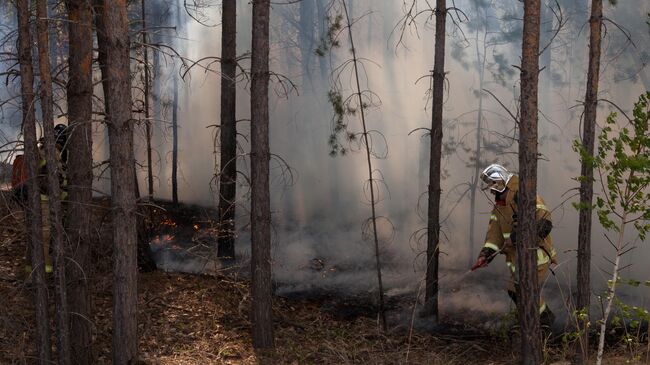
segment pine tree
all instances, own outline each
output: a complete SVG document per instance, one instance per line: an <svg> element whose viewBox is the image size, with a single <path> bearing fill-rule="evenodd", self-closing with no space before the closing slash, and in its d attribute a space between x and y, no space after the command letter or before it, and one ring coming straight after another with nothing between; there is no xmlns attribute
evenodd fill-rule
<svg viewBox="0 0 650 365"><path fill-rule="evenodd" d="M598 100L598 87L600 68L602 13L602 0L592 0L590 23L589 65L588 69L583 128L582 144L581 148L585 157L581 162L580 195L578 236L577 287L576 309L580 312L584 310L588 316L582 316L583 320L580 324L581 339L578 343L578 354L582 363L588 361L588 344L587 327L591 293L590 278L592 209L594 168L592 163L594 152L595 134Z"/></svg>
<svg viewBox="0 0 650 365"><path fill-rule="evenodd" d="M36 313L35 317L36 327L36 344L38 351L38 363L44 365L51 363L51 352L47 287L45 281L45 267L42 230L42 220L40 202L40 192L37 175L38 157L36 134L36 123L34 103L35 99L33 87L34 76L32 62L32 38L30 28L30 17L29 1L17 1L17 14L19 30L18 35L18 50L20 67L23 129L25 157L27 172L27 193L28 203L25 209L27 243L31 253L31 264L32 270L30 274L35 287L34 303Z"/></svg>
<svg viewBox="0 0 650 365"><path fill-rule="evenodd" d="M253 347L258 348L270 348L274 346L272 311L271 258L269 175L270 154L269 145L269 120L268 97L269 75L269 26L270 0L253 0L252 54L251 107L251 236L252 251L251 255L252 287L251 291L252 305Z"/></svg>
<svg viewBox="0 0 650 365"><path fill-rule="evenodd" d="M427 244L427 261L425 303L424 313L433 316L436 324L438 320L439 257L440 231L440 212L441 178L442 146L443 131L442 127L443 115L443 100L445 75L444 66L445 53L446 19L447 12L446 0L437 0L435 11L436 21L432 100L432 120L430 134L431 138L430 151L428 197Z"/></svg>
<svg viewBox="0 0 650 365"><path fill-rule="evenodd" d="M59 363L65 365L70 363L70 344L68 303L66 285L64 247L63 216L61 199L62 193L60 183L63 173L60 157L55 145L55 139L53 109L53 96L50 60L48 18L47 4L46 0L36 0L37 26L37 41L39 58L40 84L40 95L44 142L45 158L47 173L47 185L48 197L47 204L49 211L41 214L49 214L52 233L54 274L55 279L56 327L57 346Z"/></svg>
<svg viewBox="0 0 650 365"><path fill-rule="evenodd" d="M93 89L92 70L93 37L92 30L92 8L87 0L68 0L69 51L68 68L69 78L67 86L68 134L67 147L69 151L68 163L69 197L66 227L69 241L69 251L74 263L67 266L70 310L76 314L70 318L71 330L71 354L73 364L89 364L93 363L91 347L92 343L91 324L87 319L91 317L88 281L91 271L90 266L92 180L92 130L91 126Z"/></svg>
<svg viewBox="0 0 650 365"><path fill-rule="evenodd" d="M130 60L129 56L130 46L126 4L125 0L111 1L99 0L97 29L99 53L104 84L106 109L106 123L108 128L111 174L112 227L114 244L113 261L113 350L113 364L128 364L135 363L137 359L137 247L135 187L135 177L133 143L133 129L131 110Z"/></svg>
<svg viewBox="0 0 650 365"><path fill-rule="evenodd" d="M222 11L222 44L221 67L221 113L220 136L220 150L221 154L220 165L221 169L219 179L219 216L220 230L218 242L218 257L227 258L234 258L236 197L237 157L236 153L237 141L236 112L236 0L223 0Z"/></svg>
<svg viewBox="0 0 650 365"><path fill-rule="evenodd" d="M537 181L538 105L538 90L540 27L540 0L524 0L524 23L522 45L522 62L520 72L521 91L520 96L519 161L520 180L518 195L517 255L518 297L517 301L521 338L521 363L525 365L540 364L542 360L539 307L540 292L537 273L537 254L536 211Z"/></svg>

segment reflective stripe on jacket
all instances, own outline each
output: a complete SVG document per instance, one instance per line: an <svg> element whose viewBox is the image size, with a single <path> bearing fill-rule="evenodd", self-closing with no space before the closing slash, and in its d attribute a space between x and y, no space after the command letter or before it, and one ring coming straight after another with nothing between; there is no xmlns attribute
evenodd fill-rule
<svg viewBox="0 0 650 365"><path fill-rule="evenodd" d="M39 148L39 163L37 172L40 192L40 197L43 202L49 200L48 186L49 184L47 178L48 174L44 148ZM66 200L67 198L68 183L66 167L63 163L61 157L61 151L58 145L56 147L57 154L56 155L56 160L58 165L59 179L59 184L61 191L61 200Z"/></svg>
<svg viewBox="0 0 650 365"><path fill-rule="evenodd" d="M506 262L511 271L515 272L516 254L516 247L517 243L505 245L505 240L509 238L513 230L513 215L516 211L517 205L515 201L515 197L518 190L518 176L513 176L508 183L508 189L505 201L505 205L495 205L491 213L484 246L492 249L506 255ZM552 243L551 235L549 234L546 238L538 240L537 261L538 265L542 265L551 262L555 263L556 253ZM542 198L538 194L536 205L536 217L537 221L544 219L551 221L551 212L546 206Z"/></svg>

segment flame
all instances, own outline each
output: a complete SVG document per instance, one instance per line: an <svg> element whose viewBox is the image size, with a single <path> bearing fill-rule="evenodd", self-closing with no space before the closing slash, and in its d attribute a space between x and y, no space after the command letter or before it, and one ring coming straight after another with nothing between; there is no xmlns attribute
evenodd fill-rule
<svg viewBox="0 0 650 365"><path fill-rule="evenodd" d="M159 235L154 238L150 241L151 244L158 245L163 245L170 241L173 241L175 237L174 235L166 234L162 235Z"/></svg>
<svg viewBox="0 0 650 365"><path fill-rule="evenodd" d="M196 231L197 230L199 229L199 225L198 224L194 224L193 227Z"/></svg>
<svg viewBox="0 0 650 365"><path fill-rule="evenodd" d="M163 225L171 227L177 227L177 223L169 218L164 220L161 223L161 225Z"/></svg>

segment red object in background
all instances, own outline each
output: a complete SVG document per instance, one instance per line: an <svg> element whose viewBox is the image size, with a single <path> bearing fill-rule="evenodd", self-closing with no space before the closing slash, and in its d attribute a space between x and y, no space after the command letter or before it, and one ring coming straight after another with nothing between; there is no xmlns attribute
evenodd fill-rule
<svg viewBox="0 0 650 365"><path fill-rule="evenodd" d="M11 184L12 188L16 188L22 184L27 180L27 171L24 164L24 155L17 155L14 160L12 167L12 177Z"/></svg>

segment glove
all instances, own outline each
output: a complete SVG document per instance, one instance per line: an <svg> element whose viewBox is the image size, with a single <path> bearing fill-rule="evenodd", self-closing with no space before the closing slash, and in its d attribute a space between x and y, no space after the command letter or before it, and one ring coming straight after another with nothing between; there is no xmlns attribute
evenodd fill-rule
<svg viewBox="0 0 650 365"><path fill-rule="evenodd" d="M473 267L472 265L471 271L474 271L478 269L479 268L485 267L488 265L488 261L487 258L481 255L482 256L479 256Z"/></svg>

